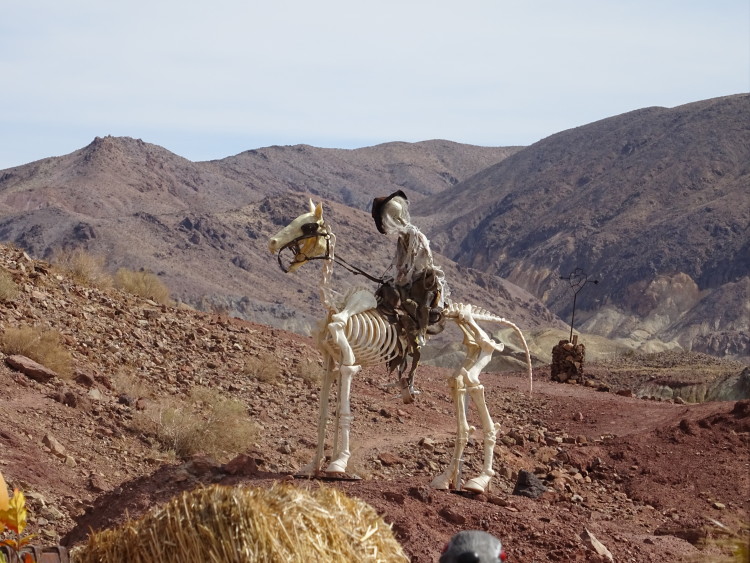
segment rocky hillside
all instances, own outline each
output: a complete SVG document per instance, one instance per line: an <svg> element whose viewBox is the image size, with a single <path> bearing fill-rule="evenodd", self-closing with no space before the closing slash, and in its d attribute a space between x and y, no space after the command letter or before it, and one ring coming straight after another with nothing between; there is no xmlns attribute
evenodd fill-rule
<svg viewBox="0 0 750 563"><path fill-rule="evenodd" d="M29 529L38 545L82 546L91 531L122 524L184 491L211 484L264 487L286 480L300 487L332 486L370 504L388 522L413 563L434 563L447 540L460 529L484 529L501 538L512 561L607 561L601 546L617 561L714 561L747 541L748 487L750 403L743 401L689 405L680 400L644 400L631 396L629 384L657 374L666 381L675 366L684 369L679 355L640 358L634 355L611 371L605 366L590 366L587 385L552 384L548 367L537 368L533 395L524 373L482 373L487 401L499 431L493 458L496 472L491 493L482 496L431 490L429 481L444 468L452 452L456 422L447 380L451 371L421 366L416 383L421 392L414 404L404 406L383 365L364 369L353 383L352 469L362 480L314 482L292 478L292 474L311 459L316 445L319 357L309 338L233 318L155 303L121 291L80 284L48 263L30 259L22 250L0 246L0 271L5 280L0 308L0 340L23 326L58 332L60 348L69 355L67 369L41 369L0 352L0 469L10 487L23 489L29 509ZM691 383L736 365L689 356ZM473 431L464 455L464 471L475 473L481 468L482 436ZM211 395L238 402L242 407L216 422ZM536 497L514 492L523 471L537 479ZM482 427L474 409L469 410L469 424ZM193 435L189 451L173 449ZM175 442L174 413L183 432ZM9 292L8 277L18 292Z"/></svg>
<svg viewBox="0 0 750 563"><path fill-rule="evenodd" d="M316 266L310 266L306 276L284 276L267 250L267 238L307 209L309 196L324 201L326 212L339 237L338 254L380 276L389 265L393 242L377 234L368 211L350 206L365 206L374 197L404 187L414 200L447 187L516 152L517 148L484 148L442 141L418 143L393 143L349 151L302 146L261 148L219 161L193 163L162 148L134 139L105 137L67 156L46 159L0 172L0 240L22 246L31 256L54 260L61 249L82 248L96 256L106 257L108 268L146 269L159 275L176 299L204 310L217 310L307 334L322 312L318 302ZM526 327L544 323L561 324L535 298L497 278L468 270L452 278L455 296L512 315ZM363 280L341 275L342 288ZM449 271L456 271L450 260L439 258Z"/></svg>
<svg viewBox="0 0 750 563"><path fill-rule="evenodd" d="M403 188L410 195L415 222L429 235L439 264L446 269L455 300L474 302L511 319L527 329L561 329L572 319L573 287L564 279L579 268L599 284L586 286L577 297L576 328L644 352L679 348L741 359L750 357L750 267L748 186L750 182L750 131L747 126L750 96L743 94L670 108L646 108L553 135L529 147L478 147L442 141L386 144L354 150L322 149L303 145L257 149L211 162L190 162L160 147L129 138L100 138L75 153L0 171L0 241L17 244L35 257L50 259L61 249L79 247L106 258L110 268L146 269L159 275L177 299L203 310L220 311L307 334L321 312L317 299L317 266L307 266L301 275L283 276L265 247L268 237L305 210L309 196L321 201L338 236L339 256L379 276L389 265L394 241L377 235L368 211L372 198ZM339 271L338 283L342 289L363 281Z"/></svg>
<svg viewBox="0 0 750 563"><path fill-rule="evenodd" d="M750 201L747 190L750 185L750 95L744 94L698 102L674 108L645 108L553 135L517 153L448 190L415 204L415 213L424 223L436 249L463 265L504 277L536 295L554 312L569 320L574 295L568 282L560 279L580 268L598 282L578 294L576 318L580 329L639 345L655 340L677 343L687 349L737 357L750 355Z"/></svg>

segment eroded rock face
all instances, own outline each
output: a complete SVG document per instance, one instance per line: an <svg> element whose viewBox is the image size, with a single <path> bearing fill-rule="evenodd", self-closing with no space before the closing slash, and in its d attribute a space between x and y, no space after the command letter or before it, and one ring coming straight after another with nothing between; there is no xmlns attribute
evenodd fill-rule
<svg viewBox="0 0 750 563"><path fill-rule="evenodd" d="M679 399L688 403L699 403L709 401L735 401L750 399L750 368L746 368L739 373L722 376L711 382L703 382L694 384L678 382L660 381L647 383L637 390L636 395L640 397L653 397L663 399Z"/></svg>

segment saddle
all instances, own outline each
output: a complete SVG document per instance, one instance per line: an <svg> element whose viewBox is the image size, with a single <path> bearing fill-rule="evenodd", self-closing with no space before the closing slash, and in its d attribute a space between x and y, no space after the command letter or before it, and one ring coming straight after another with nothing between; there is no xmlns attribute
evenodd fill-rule
<svg viewBox="0 0 750 563"><path fill-rule="evenodd" d="M425 340L425 336L438 334L444 329L445 321L442 308L438 306L440 299L440 293L436 276L434 270L428 269L417 275L409 285L396 285L393 280L389 280L381 285L376 292L376 298L378 305L378 310L390 323L396 325L407 342L406 348L401 351L401 356L394 361L394 367L406 363L407 356L415 357L415 364L412 369L413 373L419 358L419 349Z"/></svg>

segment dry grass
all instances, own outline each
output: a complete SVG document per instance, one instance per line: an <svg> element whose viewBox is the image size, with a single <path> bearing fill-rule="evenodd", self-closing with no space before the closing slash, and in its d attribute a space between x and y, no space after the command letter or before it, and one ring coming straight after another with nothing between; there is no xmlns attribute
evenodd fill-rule
<svg viewBox="0 0 750 563"><path fill-rule="evenodd" d="M243 369L243 374L258 381L266 383L271 383L278 380L281 376L281 372L278 360L271 352L263 352L257 356L249 357L245 362Z"/></svg>
<svg viewBox="0 0 750 563"><path fill-rule="evenodd" d="M184 493L163 506L152 510L139 520L127 522L118 528L92 533L88 542L74 558L80 563L111 563L125 561L179 561L185 563L201 563L205 561L243 561L302 563L321 560L330 563L408 562L408 558L389 527L371 506L334 488L320 487L309 491L289 484L275 484L270 489L230 487L214 485Z"/></svg>
<svg viewBox="0 0 750 563"><path fill-rule="evenodd" d="M247 415L245 406L241 402L222 396L218 391L202 387L193 389L188 402L154 405L135 418L134 425L137 430L153 435L156 440L166 451L170 451L180 458L186 458L198 453L208 454L218 459L225 459L247 447L258 436L258 427Z"/></svg>
<svg viewBox="0 0 750 563"><path fill-rule="evenodd" d="M73 279L76 283L101 288L108 288L112 286L112 277L105 271L105 262L104 258L95 256L82 249L75 249L57 252L52 260L53 264Z"/></svg>
<svg viewBox="0 0 750 563"><path fill-rule="evenodd" d="M135 376L124 368L119 368L111 377L112 383L114 388L118 393L126 395L135 399L149 397L153 394L148 384Z"/></svg>
<svg viewBox="0 0 750 563"><path fill-rule="evenodd" d="M0 301L7 302L13 301L17 296L19 292L18 286L15 282L11 274L4 269L0 269Z"/></svg>
<svg viewBox="0 0 750 563"><path fill-rule="evenodd" d="M134 271L122 268L116 272L114 279L114 286L134 295L149 299L161 304L170 305L171 303L169 288L153 273L144 271Z"/></svg>
<svg viewBox="0 0 750 563"><path fill-rule="evenodd" d="M307 384L312 387L319 387L322 381L324 374L324 369L316 360L311 359L301 361L298 367L298 374L303 380Z"/></svg>
<svg viewBox="0 0 750 563"><path fill-rule="evenodd" d="M71 355L61 343L61 338L59 332L52 330L47 330L37 327L24 326L15 328L7 328L0 337L0 350L7 355L23 355L50 369L62 378L70 378L73 372Z"/></svg>

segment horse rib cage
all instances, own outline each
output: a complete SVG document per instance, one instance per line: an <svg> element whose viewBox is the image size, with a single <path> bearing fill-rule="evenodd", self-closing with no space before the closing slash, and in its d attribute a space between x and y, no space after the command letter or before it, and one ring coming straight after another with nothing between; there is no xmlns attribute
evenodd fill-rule
<svg viewBox="0 0 750 563"><path fill-rule="evenodd" d="M390 361L399 354L398 346L399 342L397 328L390 324L376 310L369 310L350 317L346 326L345 334L359 365L372 365Z"/></svg>

